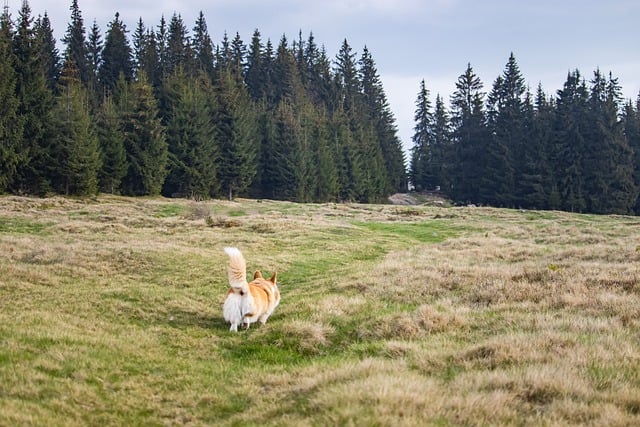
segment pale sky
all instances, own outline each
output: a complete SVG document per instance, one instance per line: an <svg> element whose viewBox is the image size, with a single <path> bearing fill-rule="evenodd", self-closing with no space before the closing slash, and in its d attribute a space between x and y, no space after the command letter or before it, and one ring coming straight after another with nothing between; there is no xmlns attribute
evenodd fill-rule
<svg viewBox="0 0 640 427"><path fill-rule="evenodd" d="M226 32L233 38L237 32L248 46L255 28L261 32L263 44L269 38L276 46L283 33L292 43L302 30L304 40L311 31L317 44L325 47L330 58L334 58L345 38L359 59L363 47L367 46L375 61L405 148L412 146L413 118L420 81L424 79L433 99L439 92L448 106L458 76L464 72L469 62L483 83L485 92L489 92L494 81L504 70L509 54L513 52L522 73L533 92L540 82L546 93L552 94L562 87L570 70L578 69L588 81L597 68L618 78L626 98L635 100L640 90L640 0L312 0L78 0L87 31L96 20L103 36L117 11L132 34L141 16L146 27L157 27L163 14L168 22L174 13L180 14L188 29L192 29L200 10L204 14L213 43L218 45ZM29 0L34 18L48 12L57 41L62 39L70 20L70 0ZM12 18L17 19L22 0L7 0Z"/></svg>

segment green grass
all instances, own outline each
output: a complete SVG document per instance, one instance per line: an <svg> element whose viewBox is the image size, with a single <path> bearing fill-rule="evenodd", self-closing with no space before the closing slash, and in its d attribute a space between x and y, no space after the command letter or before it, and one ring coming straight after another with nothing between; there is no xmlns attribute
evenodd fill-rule
<svg viewBox="0 0 640 427"><path fill-rule="evenodd" d="M34 221L20 218L0 217L0 233L15 234L37 234L42 235L47 233L48 229L52 224L51 223Z"/></svg>
<svg viewBox="0 0 640 427"><path fill-rule="evenodd" d="M634 425L640 423L640 377L638 373L640 322L639 228L635 217L576 215L558 212L416 206L301 204L243 200L234 202L123 198L103 196L94 200L6 198L0 204L0 425L603 425ZM223 246L238 245L247 259L249 274L258 268L268 275L277 270L283 301L266 325L231 334L220 313L226 290L226 258ZM211 216L234 217L233 227L223 227L206 220Z"/></svg>

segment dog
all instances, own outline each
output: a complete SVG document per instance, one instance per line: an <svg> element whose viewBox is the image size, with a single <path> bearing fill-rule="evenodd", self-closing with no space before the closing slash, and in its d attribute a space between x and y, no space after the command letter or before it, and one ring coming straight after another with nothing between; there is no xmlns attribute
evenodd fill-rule
<svg viewBox="0 0 640 427"><path fill-rule="evenodd" d="M229 257L229 264L227 269L230 288L227 294L223 307L224 320L231 324L230 331L237 332L239 324L247 330L252 323L259 321L262 325L266 322L280 302L280 294L277 284L277 272L274 272L270 279L265 279L259 271L255 271L252 283L247 282L246 273L246 261L238 248L227 246L224 250Z"/></svg>

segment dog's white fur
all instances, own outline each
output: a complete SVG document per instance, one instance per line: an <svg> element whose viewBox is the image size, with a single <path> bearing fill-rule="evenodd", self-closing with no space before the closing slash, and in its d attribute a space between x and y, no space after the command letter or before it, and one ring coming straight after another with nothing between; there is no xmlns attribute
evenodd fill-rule
<svg viewBox="0 0 640 427"><path fill-rule="evenodd" d="M230 288L223 306L223 314L225 321L231 323L230 330L236 332L239 324L248 329L250 324L259 321L264 324L280 302L280 295L276 281L276 273L269 279L264 279L259 271L255 272L253 281L249 283L246 278L246 261L238 248L225 246L224 251L229 257L229 264L227 270Z"/></svg>

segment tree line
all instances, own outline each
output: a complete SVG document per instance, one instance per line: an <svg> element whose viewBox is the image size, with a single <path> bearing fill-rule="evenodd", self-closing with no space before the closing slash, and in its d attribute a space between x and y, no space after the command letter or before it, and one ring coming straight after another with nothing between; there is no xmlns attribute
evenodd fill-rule
<svg viewBox="0 0 640 427"><path fill-rule="evenodd" d="M143 195L184 196L198 198L248 196L308 202L343 201L376 202L407 188L406 161L395 123L373 57L366 47L358 56L345 39L333 61L322 47L317 45L312 33L291 43L284 34L276 46L256 30L247 46L237 34L214 45L209 35L202 11L190 31L178 13L167 22L164 17L156 27L146 27L141 17L131 35L117 12L103 35L95 21L87 32L77 0L72 0L69 25L62 40L65 51L59 52L48 15L34 17L26 0L14 21L6 5L0 20L0 193L90 195L102 192L136 196Z"/></svg>
<svg viewBox="0 0 640 427"><path fill-rule="evenodd" d="M456 202L520 208L549 209L607 214L640 213L640 95L635 103L623 100L619 80L596 69L588 82L578 70L570 71L562 88L553 96L548 96L539 84L534 94L526 85L515 58L511 53L503 72L494 82L489 93L483 92L483 85L470 64L458 80L448 109L438 93L433 106L426 85L422 80L416 103L413 142L409 164L410 180L418 190L441 190Z"/></svg>

